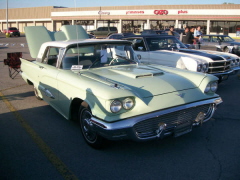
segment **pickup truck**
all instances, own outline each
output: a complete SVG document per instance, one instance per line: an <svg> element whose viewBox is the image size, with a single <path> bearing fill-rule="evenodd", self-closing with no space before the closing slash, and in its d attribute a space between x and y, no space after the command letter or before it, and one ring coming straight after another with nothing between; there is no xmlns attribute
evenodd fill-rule
<svg viewBox="0 0 240 180"><path fill-rule="evenodd" d="M68 120L79 120L81 132L87 144L95 148L102 148L107 140L114 140L129 139L137 141L144 141L152 139L160 139L166 136L172 135L177 137L191 131L193 126L198 126L212 118L217 106L222 102L221 97L215 93L218 86L218 78L214 76L206 74L187 71L159 65L141 65L133 49L130 42L121 40L93 39L89 39L84 29L80 26L69 25L62 27L60 32L50 32L44 27L25 27L25 32L31 56L37 60L31 61L21 58L21 75L25 82L32 86L37 99L42 99L48 103ZM36 37L36 33L42 35Z"/></svg>

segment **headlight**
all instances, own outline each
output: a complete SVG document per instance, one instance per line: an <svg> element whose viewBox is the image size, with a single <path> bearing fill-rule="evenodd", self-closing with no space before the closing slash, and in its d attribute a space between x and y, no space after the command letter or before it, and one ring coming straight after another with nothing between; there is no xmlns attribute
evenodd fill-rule
<svg viewBox="0 0 240 180"><path fill-rule="evenodd" d="M207 64L203 64L202 68L203 72L207 72L208 70L208 65Z"/></svg>
<svg viewBox="0 0 240 180"><path fill-rule="evenodd" d="M216 92L218 87L218 83L217 82L213 82L213 84L212 82L210 86L212 86L210 88L212 92Z"/></svg>
<svg viewBox="0 0 240 180"><path fill-rule="evenodd" d="M210 84L209 82L204 91L206 93L208 93L210 90Z"/></svg>
<svg viewBox="0 0 240 180"><path fill-rule="evenodd" d="M197 68L197 72L201 72L202 68L202 64L198 64Z"/></svg>
<svg viewBox="0 0 240 180"><path fill-rule="evenodd" d="M110 108L110 110L114 113L115 113L119 112L122 108L122 104L119 100L115 100L111 103Z"/></svg>
<svg viewBox="0 0 240 180"><path fill-rule="evenodd" d="M210 91L215 93L217 90L218 86L218 82L216 81L212 82L208 83L208 84L205 89L204 92L205 93L209 93Z"/></svg>
<svg viewBox="0 0 240 180"><path fill-rule="evenodd" d="M132 108L134 104L134 102L131 98L127 98L123 100L123 108L127 110L128 110Z"/></svg>

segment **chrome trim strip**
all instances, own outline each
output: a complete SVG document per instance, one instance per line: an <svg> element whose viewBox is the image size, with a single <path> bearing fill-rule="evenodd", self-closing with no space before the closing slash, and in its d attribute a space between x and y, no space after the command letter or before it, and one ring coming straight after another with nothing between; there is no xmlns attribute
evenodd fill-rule
<svg viewBox="0 0 240 180"><path fill-rule="evenodd" d="M225 75L230 74L236 70L233 69L231 70L226 72L220 73L209 73L209 74L217 76L221 75Z"/></svg>

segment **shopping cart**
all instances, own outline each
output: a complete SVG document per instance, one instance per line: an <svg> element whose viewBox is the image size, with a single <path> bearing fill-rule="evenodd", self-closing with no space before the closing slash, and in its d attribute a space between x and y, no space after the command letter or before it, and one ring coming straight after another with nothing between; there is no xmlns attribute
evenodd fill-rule
<svg viewBox="0 0 240 180"><path fill-rule="evenodd" d="M7 65L8 65L9 71L9 76L13 79L21 72L20 67L21 63L20 58L22 58L22 52L13 52L11 53L7 53L7 59L4 59L4 64Z"/></svg>

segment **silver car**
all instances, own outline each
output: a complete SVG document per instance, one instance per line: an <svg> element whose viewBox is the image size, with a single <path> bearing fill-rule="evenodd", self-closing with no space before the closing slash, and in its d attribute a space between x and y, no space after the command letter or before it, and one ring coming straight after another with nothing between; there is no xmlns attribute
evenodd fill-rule
<svg viewBox="0 0 240 180"><path fill-rule="evenodd" d="M201 49L211 50L215 50L225 52L229 52L235 54L239 56L240 54L240 42L237 42L229 36L225 35L204 35L202 36Z"/></svg>

